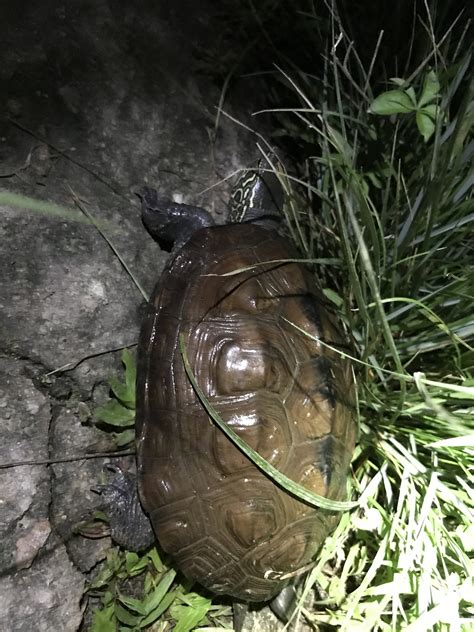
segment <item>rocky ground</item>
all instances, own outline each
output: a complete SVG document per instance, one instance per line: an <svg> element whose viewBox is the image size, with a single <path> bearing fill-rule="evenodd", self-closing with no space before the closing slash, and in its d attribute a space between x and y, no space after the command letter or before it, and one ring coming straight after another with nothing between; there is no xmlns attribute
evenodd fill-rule
<svg viewBox="0 0 474 632"><path fill-rule="evenodd" d="M119 348L135 344L144 299L115 254L93 226L42 214L7 201L6 191L80 210L78 204L94 215L139 283L150 293L166 257L142 228L135 191L146 182L180 199L209 207L221 218L229 188L222 184L204 195L200 193L240 167L251 164L256 158L255 138L243 128L223 117L216 133L215 124L221 86L210 79L200 53L212 49L218 27L211 2L148 0L137 3L120 0L78 0L73 3L45 0L40 3L5 0L0 8L2 39L0 43L0 186L3 202L0 206L0 413L2 436L0 447L1 544L0 565L0 629L8 631L79 631L87 603L83 596L85 580L97 568L111 542L107 539L90 540L74 534L75 524L91 515L100 498L90 490L98 482L105 459L78 459L50 466L43 461L114 449L109 437L89 423L95 406L107 396L107 379L120 365ZM224 107L236 117L248 123L256 104L250 82L234 88Z"/></svg>

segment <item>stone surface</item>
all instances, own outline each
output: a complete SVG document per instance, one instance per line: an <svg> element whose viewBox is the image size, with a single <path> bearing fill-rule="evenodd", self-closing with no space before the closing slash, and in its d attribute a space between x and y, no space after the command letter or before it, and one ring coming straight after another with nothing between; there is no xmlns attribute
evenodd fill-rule
<svg viewBox="0 0 474 632"><path fill-rule="evenodd" d="M69 560L65 544L54 535L49 512L51 497L51 476L47 465L41 463L0 469L0 566L2 573L0 580L0 629L18 632L25 630L77 630L82 617L81 601L84 588L84 577ZM49 398L36 388L32 378L27 375L36 368L24 361L2 356L0 360L0 425L4 438L0 445L0 461L1 465L29 461L45 461L48 457L48 436L52 410Z"/></svg>
<svg viewBox="0 0 474 632"><path fill-rule="evenodd" d="M28 567L39 552L51 533L47 510L50 499L50 483L46 465L30 465L0 470L1 508L0 518L1 568L19 569ZM0 421L4 439L0 444L0 460L2 464L44 459L48 458L47 442L43 441L48 435L51 411L48 399L34 388L32 380L23 375L23 362L3 357L0 364Z"/></svg>
<svg viewBox="0 0 474 632"><path fill-rule="evenodd" d="M206 206L222 221L230 184L214 186L237 169L253 163L257 155L254 139L246 130L222 116L218 130L214 128L222 86L212 81L199 52L211 50L216 34L215 3L166 0L127 1L81 0L73 3L45 0L38 4L7 0L0 4L2 35L0 46L0 228L0 413L1 423L0 466L36 459L37 465L11 466L0 470L1 530L0 577L0 630L80 630L83 613L82 595L85 581L104 558L109 540L87 540L75 534L75 527L99 506L99 497L90 490L98 483L105 459L81 459L85 453L110 451L114 446L111 438L90 423L92 411L107 397L107 378L121 367L119 348L135 344L145 300L137 283L149 294L167 257L147 234L141 223L136 190L148 183L179 200ZM29 201L16 205L4 195L9 192L60 205L73 211L81 221L31 210ZM225 103L226 110L249 124L257 92L248 87ZM121 259L94 226L87 225L79 205L94 216ZM76 455L76 460L48 466L43 461Z"/></svg>
<svg viewBox="0 0 474 632"><path fill-rule="evenodd" d="M50 632L54 630L73 632L79 628L82 618L83 607L81 601L83 591L84 579L69 560L65 548L60 546L50 553L39 557L30 569L0 577L0 629L10 632Z"/></svg>

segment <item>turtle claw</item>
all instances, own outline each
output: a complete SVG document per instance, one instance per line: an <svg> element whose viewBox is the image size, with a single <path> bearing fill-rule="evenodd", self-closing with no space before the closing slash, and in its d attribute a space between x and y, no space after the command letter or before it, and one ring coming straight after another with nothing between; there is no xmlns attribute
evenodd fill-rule
<svg viewBox="0 0 474 632"><path fill-rule="evenodd" d="M133 478L131 474L126 474L122 467L115 463L106 463L101 470L106 474L111 473L115 475L109 483L99 484L89 489L94 492L105 497L114 490L118 491L127 489L127 483L125 479L128 477Z"/></svg>

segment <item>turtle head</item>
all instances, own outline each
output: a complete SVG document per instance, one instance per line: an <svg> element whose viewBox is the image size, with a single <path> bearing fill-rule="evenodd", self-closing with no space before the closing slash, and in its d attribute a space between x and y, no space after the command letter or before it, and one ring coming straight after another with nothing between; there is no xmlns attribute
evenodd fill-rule
<svg viewBox="0 0 474 632"><path fill-rule="evenodd" d="M259 161L258 165L253 169L243 171L234 186L230 197L228 217L229 223L246 223L259 224L269 228L277 228L282 220L284 193L282 186L276 174L271 171L262 169L263 161Z"/></svg>

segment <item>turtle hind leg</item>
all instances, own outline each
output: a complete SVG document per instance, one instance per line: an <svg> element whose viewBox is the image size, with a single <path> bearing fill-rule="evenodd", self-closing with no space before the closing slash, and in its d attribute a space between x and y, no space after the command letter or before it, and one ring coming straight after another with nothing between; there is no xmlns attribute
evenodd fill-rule
<svg viewBox="0 0 474 632"><path fill-rule="evenodd" d="M286 586L270 601L269 606L272 611L278 618L278 619L284 623L288 623L292 616L296 608L297 600L297 594L295 589L295 585L290 583Z"/></svg>
<svg viewBox="0 0 474 632"><path fill-rule="evenodd" d="M193 233L202 228L213 226L215 223L210 213L201 208L174 202L168 198L159 194L156 190L146 187L139 193L142 204L142 220L150 234L160 242L163 242L175 250L184 244L190 238Z"/></svg>
<svg viewBox="0 0 474 632"><path fill-rule="evenodd" d="M131 551L141 551L150 547L155 541L155 536L151 524L140 503L136 478L129 473L123 471L117 464L107 464L106 469L115 474L108 484L95 486L94 490L102 496L104 511L109 519L110 533L113 541L120 546Z"/></svg>
<svg viewBox="0 0 474 632"><path fill-rule="evenodd" d="M289 584L280 591L273 599L268 602L257 604L251 604L236 600L233 605L234 628L236 632L242 632L250 629L254 630L265 629L280 629L278 621L284 624L288 624L295 611L297 603L297 596L294 584Z"/></svg>

